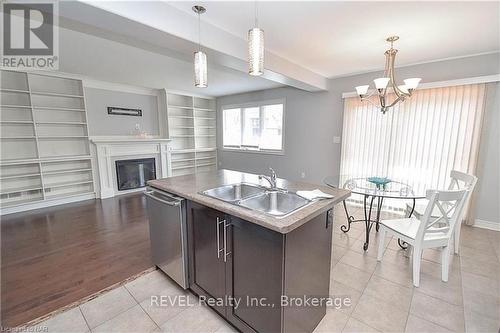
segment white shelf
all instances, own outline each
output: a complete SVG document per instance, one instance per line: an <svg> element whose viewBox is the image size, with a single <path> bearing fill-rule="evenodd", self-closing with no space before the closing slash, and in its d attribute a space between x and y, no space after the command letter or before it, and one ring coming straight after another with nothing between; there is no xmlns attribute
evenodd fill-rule
<svg viewBox="0 0 500 333"><path fill-rule="evenodd" d="M8 121L0 121L0 124L33 124L33 121L24 120L26 121L20 120L10 120Z"/></svg>
<svg viewBox="0 0 500 333"><path fill-rule="evenodd" d="M40 110L46 110L65 111L82 112L86 112L86 110L85 109L75 108L54 107L40 106L33 106L33 109Z"/></svg>
<svg viewBox="0 0 500 333"><path fill-rule="evenodd" d="M85 190L81 191L74 192L68 193L66 193L63 195L65 198L79 196L85 194L93 193L93 191ZM45 197L47 199L54 199L59 198L62 196L58 194L54 195L46 194Z"/></svg>
<svg viewBox="0 0 500 333"><path fill-rule="evenodd" d="M8 194L26 192L28 191L41 190L42 188L41 184L36 186L30 186L15 188L8 189L2 188L2 190L1 194Z"/></svg>
<svg viewBox="0 0 500 333"><path fill-rule="evenodd" d="M182 116L173 115L169 116L169 118L180 119L195 119L195 117L191 116Z"/></svg>
<svg viewBox="0 0 500 333"><path fill-rule="evenodd" d="M189 158L185 159L174 159L173 158L172 163L187 162L193 161L196 159L194 158Z"/></svg>
<svg viewBox="0 0 500 333"><path fill-rule="evenodd" d="M4 203L5 199L1 201L1 206L4 207L16 206L25 204L38 202L43 201L43 198L40 192L40 197L36 198L37 199L32 198L28 198L24 199L18 198L21 200L12 200L5 202Z"/></svg>
<svg viewBox="0 0 500 333"><path fill-rule="evenodd" d="M94 182L92 180L88 180L86 181L67 182L51 183L53 184L47 183L49 184L44 184L45 189L50 188L54 188L72 186L76 185L89 184Z"/></svg>
<svg viewBox="0 0 500 333"><path fill-rule="evenodd" d="M21 105L0 105L0 107L5 108L18 108L29 109L33 108L31 106Z"/></svg>
<svg viewBox="0 0 500 333"><path fill-rule="evenodd" d="M1 137L0 140L19 140L34 139L37 137L33 136L10 136L8 137Z"/></svg>
<svg viewBox="0 0 500 333"><path fill-rule="evenodd" d="M210 120L216 120L216 118L212 117L195 117L195 119Z"/></svg>
<svg viewBox="0 0 500 333"><path fill-rule="evenodd" d="M7 175L1 177L3 187L0 192L5 198L1 200L2 205L9 206L21 205L93 192L93 176L88 135L86 111L83 85L81 80L43 74L1 70L3 85L0 89L4 103L0 106L5 109L5 120L0 121L5 137L1 137L3 153L0 165ZM18 185L17 189L11 186ZM47 191L54 188L53 192Z"/></svg>
<svg viewBox="0 0 500 333"><path fill-rule="evenodd" d="M3 92L20 93L30 94L29 93L29 91L25 90L14 89L6 88L0 88L0 91Z"/></svg>
<svg viewBox="0 0 500 333"><path fill-rule="evenodd" d="M42 175L39 173L35 173L31 174L28 174L16 175L0 177L0 180L16 179L19 178L36 177Z"/></svg>
<svg viewBox="0 0 500 333"><path fill-rule="evenodd" d="M23 165L43 163L52 163L69 161L86 160L90 160L92 156L88 155L75 155L71 156L64 156L46 157L42 158L24 159L19 159L3 160L0 162L0 166L17 165Z"/></svg>
<svg viewBox="0 0 500 333"><path fill-rule="evenodd" d="M194 169L197 167L194 165L189 165L191 166L186 166L172 167L172 170L190 169L192 169L190 168Z"/></svg>
<svg viewBox="0 0 500 333"><path fill-rule="evenodd" d="M46 92L38 91L31 91L31 94L38 95L48 96L59 97L78 98L84 98L84 96L80 95L63 94L59 93Z"/></svg>
<svg viewBox="0 0 500 333"><path fill-rule="evenodd" d="M38 124L49 125L85 125L86 127L87 123L85 122L64 122L56 121L52 122L46 121L38 121L34 122L38 125Z"/></svg>
<svg viewBox="0 0 500 333"><path fill-rule="evenodd" d="M167 105L167 108L172 108L181 109L192 110L195 109L191 106L187 106L173 105L172 105Z"/></svg>
<svg viewBox="0 0 500 333"><path fill-rule="evenodd" d="M69 139L74 138L81 139L88 138L88 136L38 136L38 139Z"/></svg>
<svg viewBox="0 0 500 333"><path fill-rule="evenodd" d="M216 163L208 163L204 164L197 164L196 167L211 166L216 165Z"/></svg>
<svg viewBox="0 0 500 333"><path fill-rule="evenodd" d="M47 175L67 174L69 173L88 172L93 170L90 168L85 168L83 169L71 169L65 170L49 171L45 171L43 172L44 176Z"/></svg>
<svg viewBox="0 0 500 333"><path fill-rule="evenodd" d="M202 167L216 165L217 161L217 155L211 156L199 155L196 153L212 152L216 151L215 143L216 133L212 130L216 129L216 117L215 100L192 96L173 94L167 94L167 113L169 128L169 135L172 139L171 145L172 149L170 152L172 156L176 156L178 159L172 159L171 164L172 165L170 174L176 175L181 174L187 174L196 172L198 167ZM187 112L181 113L182 109Z"/></svg>
<svg viewBox="0 0 500 333"><path fill-rule="evenodd" d="M196 157L196 160L201 160L212 159L216 158L215 154L214 156L200 157Z"/></svg>

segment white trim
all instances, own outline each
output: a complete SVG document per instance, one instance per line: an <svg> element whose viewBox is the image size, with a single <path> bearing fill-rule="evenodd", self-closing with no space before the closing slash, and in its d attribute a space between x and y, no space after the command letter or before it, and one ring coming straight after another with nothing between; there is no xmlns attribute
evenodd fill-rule
<svg viewBox="0 0 500 333"><path fill-rule="evenodd" d="M66 197L58 199L48 199L41 201L8 207L1 208L0 215L5 215L10 214L32 210L55 206L58 205L71 203L79 201L95 199L96 197L96 193L89 193L87 194L78 195L72 196L70 195Z"/></svg>
<svg viewBox="0 0 500 333"><path fill-rule="evenodd" d="M499 222L489 221L478 219L476 219L474 224L471 226L475 227L492 230L496 231L500 231L500 224Z"/></svg>
<svg viewBox="0 0 500 333"><path fill-rule="evenodd" d="M237 153L249 153L260 154L277 155L281 155L281 156L285 155L284 150L257 150L248 149L240 148L234 148L224 147L223 146L222 151L226 152Z"/></svg>
<svg viewBox="0 0 500 333"><path fill-rule="evenodd" d="M419 85L418 90L423 89L427 89L444 87L457 86L471 84L487 83L500 81L500 74L494 74L490 75L475 77L466 78L453 80L440 81L430 82L424 83ZM357 92L353 91L351 92L346 92L342 93L342 98L358 97ZM374 91L374 89L371 89L370 92Z"/></svg>
<svg viewBox="0 0 500 333"><path fill-rule="evenodd" d="M431 60L418 62L395 66L395 70L396 69L415 66L435 63L453 60L468 58L472 58L474 57L487 55L500 53L499 49L498 50L490 51L471 54L459 56L448 57ZM328 79L332 80L355 76L372 73L383 72L386 68L382 68L378 67L380 68L353 72L328 77Z"/></svg>

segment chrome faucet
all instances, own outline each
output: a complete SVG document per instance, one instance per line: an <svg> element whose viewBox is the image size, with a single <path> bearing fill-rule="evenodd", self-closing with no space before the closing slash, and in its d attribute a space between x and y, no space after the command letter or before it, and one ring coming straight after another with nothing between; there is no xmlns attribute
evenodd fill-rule
<svg viewBox="0 0 500 333"><path fill-rule="evenodd" d="M270 188L273 190L277 189L277 185L276 178L277 178L276 173L273 168L269 168L271 172L271 175L269 176L263 175L259 175L259 180L262 179L264 179L268 181L270 185Z"/></svg>

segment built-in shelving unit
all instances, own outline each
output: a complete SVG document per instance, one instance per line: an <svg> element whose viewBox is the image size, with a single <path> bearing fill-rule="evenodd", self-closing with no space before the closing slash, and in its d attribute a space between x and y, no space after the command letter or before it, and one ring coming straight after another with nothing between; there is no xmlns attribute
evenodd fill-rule
<svg viewBox="0 0 500 333"><path fill-rule="evenodd" d="M209 171L217 168L216 129L216 115L215 100L211 99L168 93L167 94L168 133L171 140L171 175L174 176L193 173L200 171Z"/></svg>
<svg viewBox="0 0 500 333"><path fill-rule="evenodd" d="M61 199L94 192L84 93L81 80L24 72L2 70L0 88L0 137L1 145L0 168L0 206L8 207L51 199Z"/></svg>

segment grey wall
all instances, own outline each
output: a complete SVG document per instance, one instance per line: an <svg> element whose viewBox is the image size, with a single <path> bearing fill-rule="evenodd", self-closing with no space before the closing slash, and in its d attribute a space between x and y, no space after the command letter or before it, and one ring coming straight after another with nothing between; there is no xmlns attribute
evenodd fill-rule
<svg viewBox="0 0 500 333"><path fill-rule="evenodd" d="M131 135L135 135L135 128L136 124L140 124L141 130L153 135L159 135L158 116L158 104L156 96L138 94L93 88L85 88L88 123L90 136ZM107 106L142 109L142 117L118 115L108 115L107 110Z"/></svg>
<svg viewBox="0 0 500 333"><path fill-rule="evenodd" d="M486 106L486 112L483 122L481 141L477 171L478 179L476 194L478 199L476 209L478 219L494 222L500 222L500 175L500 166L499 162L500 158L500 138L499 133L500 119L500 82L488 84Z"/></svg>
<svg viewBox="0 0 500 333"><path fill-rule="evenodd" d="M305 180L314 183L320 183L327 175L338 175L340 167L340 145L333 142L334 136L341 136L343 106L342 93L354 91L354 86L370 83L373 79L381 76L381 72L374 72L330 80L330 87L328 92L311 93L292 88L280 88L216 98L219 111L223 105L242 103L259 100L285 98L286 102L285 119L285 156L237 152L222 151L222 127L220 115L218 127L219 161L220 167L259 173L267 172L267 167L271 166L277 170L279 176L295 180L300 179L302 170L305 172ZM496 74L500 73L499 62L499 53L404 67L397 70L397 78L423 77L422 83L459 79ZM498 93L494 99L495 103L488 103L487 118L491 113L498 112L498 108L494 108L499 98ZM491 193L494 201L495 189L486 184L481 190L484 195ZM483 213L479 210L478 218L483 219ZM498 114L496 124L491 126L498 128ZM490 186L498 187L498 181ZM496 192L496 202L500 201ZM495 139L488 136L487 140Z"/></svg>

